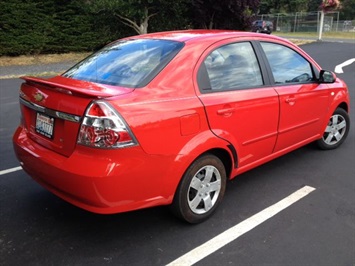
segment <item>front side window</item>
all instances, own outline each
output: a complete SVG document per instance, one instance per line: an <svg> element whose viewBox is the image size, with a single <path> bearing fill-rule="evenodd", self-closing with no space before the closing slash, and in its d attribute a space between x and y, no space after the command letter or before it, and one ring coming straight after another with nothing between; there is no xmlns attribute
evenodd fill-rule
<svg viewBox="0 0 355 266"><path fill-rule="evenodd" d="M295 83L303 83L308 82L313 80L313 74L312 70L311 65L306 59L299 54L293 50L287 47L278 44L265 42L261 42L261 45L265 53L271 68L274 78L276 84Z"/></svg>
<svg viewBox="0 0 355 266"><path fill-rule="evenodd" d="M254 87L263 85L263 81L259 65L255 54L251 44L248 42L242 42L222 46L213 51L207 56L200 68L205 70L208 82L204 82L204 79L200 78L199 86L201 90L205 92L210 91L227 90Z"/></svg>
<svg viewBox="0 0 355 266"><path fill-rule="evenodd" d="M116 42L105 47L84 60L63 74L64 77L94 82L104 84L114 85L126 87L135 88L144 86L152 80L182 48L184 44L180 42L164 40L142 39L136 40L127 40Z"/></svg>

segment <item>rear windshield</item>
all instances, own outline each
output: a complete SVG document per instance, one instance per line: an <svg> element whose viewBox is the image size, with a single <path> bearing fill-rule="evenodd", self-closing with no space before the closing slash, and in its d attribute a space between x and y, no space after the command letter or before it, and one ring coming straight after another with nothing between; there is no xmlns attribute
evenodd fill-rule
<svg viewBox="0 0 355 266"><path fill-rule="evenodd" d="M180 42L165 40L143 39L137 40L126 40L113 43L107 46L85 59L63 74L64 77L94 82L104 84L114 85L133 88L143 87L150 82L168 63L181 49L184 44Z"/></svg>

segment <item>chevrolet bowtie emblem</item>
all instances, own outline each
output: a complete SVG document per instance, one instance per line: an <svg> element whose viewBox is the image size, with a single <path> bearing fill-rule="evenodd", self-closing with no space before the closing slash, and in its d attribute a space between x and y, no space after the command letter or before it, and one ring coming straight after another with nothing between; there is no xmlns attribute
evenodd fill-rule
<svg viewBox="0 0 355 266"><path fill-rule="evenodd" d="M44 99L44 95L38 92L34 95L34 99L38 102L40 102Z"/></svg>

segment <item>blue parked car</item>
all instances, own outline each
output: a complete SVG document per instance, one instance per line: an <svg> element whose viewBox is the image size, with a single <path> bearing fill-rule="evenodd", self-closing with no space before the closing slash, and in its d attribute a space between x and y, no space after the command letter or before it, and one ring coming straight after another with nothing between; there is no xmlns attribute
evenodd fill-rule
<svg viewBox="0 0 355 266"><path fill-rule="evenodd" d="M257 20L252 23L252 30L253 32L264 33L271 34L273 30L273 23L271 21L261 20Z"/></svg>

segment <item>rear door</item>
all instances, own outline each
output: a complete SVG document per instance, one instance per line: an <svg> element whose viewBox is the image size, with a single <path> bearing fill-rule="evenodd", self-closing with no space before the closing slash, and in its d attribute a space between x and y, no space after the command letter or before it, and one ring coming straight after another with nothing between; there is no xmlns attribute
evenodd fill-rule
<svg viewBox="0 0 355 266"><path fill-rule="evenodd" d="M218 136L228 141L234 146L237 151L238 157L238 166L246 165L264 157L272 153L276 140L279 115L279 104L278 95L272 87L266 87L264 81L265 77L262 72L251 42L247 41L232 42L230 41L223 41L215 44L206 51L201 60L198 72L198 85L200 94L198 95L203 104L204 104L211 130Z"/></svg>

